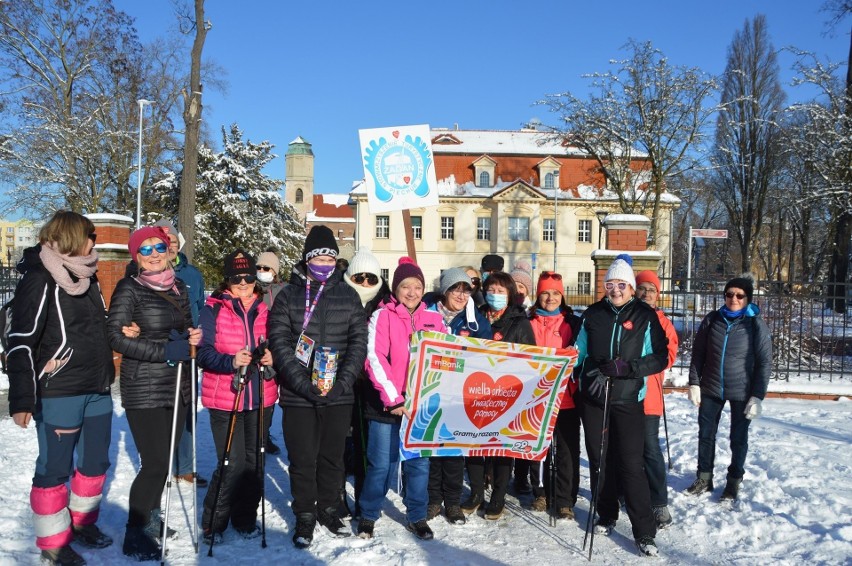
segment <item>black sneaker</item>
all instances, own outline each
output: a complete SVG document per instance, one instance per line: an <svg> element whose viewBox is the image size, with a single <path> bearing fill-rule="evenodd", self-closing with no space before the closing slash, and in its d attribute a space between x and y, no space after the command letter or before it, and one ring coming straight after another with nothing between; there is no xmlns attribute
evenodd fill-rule
<svg viewBox="0 0 852 566"><path fill-rule="evenodd" d="M714 488L712 480L712 477L705 477L699 476L687 490L687 493L694 495L699 495L706 492L712 492Z"/></svg>
<svg viewBox="0 0 852 566"><path fill-rule="evenodd" d="M606 536L610 536L612 533L616 525L616 520L602 517L600 517L595 525L595 533Z"/></svg>
<svg viewBox="0 0 852 566"><path fill-rule="evenodd" d="M482 494L478 494L471 493L470 497L466 501L462 503L460 507L463 513L467 515L474 513L481 507L484 502L484 498Z"/></svg>
<svg viewBox="0 0 852 566"><path fill-rule="evenodd" d="M351 536L351 530L343 522L338 515L335 507L330 507L324 510L320 510L317 517L317 521L333 535L338 538Z"/></svg>
<svg viewBox="0 0 852 566"><path fill-rule="evenodd" d="M104 548L109 546L113 543L113 539L104 533L93 523L88 525L73 525L72 528L74 536L74 540L78 543L86 547L93 548Z"/></svg>
<svg viewBox="0 0 852 566"><path fill-rule="evenodd" d="M654 538L649 536L644 536L636 540L636 543L639 550L640 554L651 557L655 557L659 555L658 550L656 546Z"/></svg>
<svg viewBox="0 0 852 566"><path fill-rule="evenodd" d="M265 453L271 455L275 456L280 455L281 451L280 447L275 444L272 440L271 436L268 436L265 447Z"/></svg>
<svg viewBox="0 0 852 566"><path fill-rule="evenodd" d="M431 540L434 538L434 534L425 519L412 523L408 523L406 529L422 540Z"/></svg>
<svg viewBox="0 0 852 566"><path fill-rule="evenodd" d="M71 546L67 545L62 547L53 549L44 549L41 553L41 563L59 566L85 566L86 562L84 558L77 553Z"/></svg>
<svg viewBox="0 0 852 566"><path fill-rule="evenodd" d="M427 507L427 511L426 520L429 521L440 515L442 510L442 504L434 504L430 503Z"/></svg>
<svg viewBox="0 0 852 566"><path fill-rule="evenodd" d="M666 505L659 506L653 507L653 514L655 519L656 525L658 530L663 529L671 525L673 521L672 517Z"/></svg>
<svg viewBox="0 0 852 566"><path fill-rule="evenodd" d="M365 539L369 539L373 538L374 531L375 521L363 518L361 518L358 524L357 530L357 534L359 538Z"/></svg>
<svg viewBox="0 0 852 566"><path fill-rule="evenodd" d="M294 544L297 548L302 549L308 548L311 545L317 520L315 516L311 513L299 513L296 518L297 519L293 539Z"/></svg>
<svg viewBox="0 0 852 566"><path fill-rule="evenodd" d="M488 505L485 510L484 514L484 518L488 520L498 520L503 514L505 507L505 503L492 500Z"/></svg>
<svg viewBox="0 0 852 566"><path fill-rule="evenodd" d="M223 533L219 532L212 531L208 529L205 529L202 535L202 540L204 545L208 546L213 545L218 545L222 544L224 538Z"/></svg>
<svg viewBox="0 0 852 566"><path fill-rule="evenodd" d="M156 538L149 535L145 528L141 527L133 527L127 526L123 546L123 554L136 560L141 561L145 561L160 560L162 550Z"/></svg>
<svg viewBox="0 0 852 566"><path fill-rule="evenodd" d="M738 479L728 478L726 485L720 498L720 501L733 501L737 499L741 482L743 482L741 478Z"/></svg>
<svg viewBox="0 0 852 566"><path fill-rule="evenodd" d="M451 505L446 508L446 517L448 522L455 525L462 525L466 523L466 518L464 513L459 505Z"/></svg>

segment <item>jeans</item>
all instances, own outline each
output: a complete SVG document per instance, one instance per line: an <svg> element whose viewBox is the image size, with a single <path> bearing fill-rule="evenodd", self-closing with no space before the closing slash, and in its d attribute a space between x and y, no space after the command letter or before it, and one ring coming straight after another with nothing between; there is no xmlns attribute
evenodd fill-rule
<svg viewBox="0 0 852 566"><path fill-rule="evenodd" d="M698 417L699 431L698 462L698 473L713 474L715 455L715 441L718 427L725 401L707 396L702 396ZM751 421L745 417L744 412L747 401L730 400L731 418L730 443L731 447L731 462L728 468L728 479L742 479L744 475L744 466L748 448L748 429Z"/></svg>
<svg viewBox="0 0 852 566"><path fill-rule="evenodd" d="M666 475L666 466L660 446L659 429L660 415L645 415L645 430L644 459L645 469L651 496L651 503L653 507L664 506L668 505Z"/></svg>
<svg viewBox="0 0 852 566"><path fill-rule="evenodd" d="M385 497L395 478L400 456L400 423L387 423L372 420L368 421L367 470L360 501L362 517L366 519L376 521L380 516ZM417 458L403 461L403 501L407 511L407 519L411 524L426 519L428 499L429 458Z"/></svg>

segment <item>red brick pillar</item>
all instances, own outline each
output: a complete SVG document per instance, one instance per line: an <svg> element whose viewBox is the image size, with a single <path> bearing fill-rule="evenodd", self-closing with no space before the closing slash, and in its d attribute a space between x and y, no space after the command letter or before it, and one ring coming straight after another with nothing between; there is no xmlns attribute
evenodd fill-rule
<svg viewBox="0 0 852 566"><path fill-rule="evenodd" d="M603 224L606 230L606 249L593 251L592 256L595 266L595 297L600 298L603 294L603 284L606 273L613 260L621 253L628 253L633 260L633 269L635 273L645 270L657 271L663 256L657 251L647 250L647 237L650 226L650 219L642 215L628 214L610 214L604 219Z"/></svg>

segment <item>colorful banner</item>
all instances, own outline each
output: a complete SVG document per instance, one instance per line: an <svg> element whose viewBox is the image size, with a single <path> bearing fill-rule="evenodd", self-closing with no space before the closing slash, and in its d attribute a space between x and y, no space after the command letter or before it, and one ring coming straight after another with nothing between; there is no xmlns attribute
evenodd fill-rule
<svg viewBox="0 0 852 566"><path fill-rule="evenodd" d="M422 207L438 205L438 189L431 145L430 130L429 125L416 125L358 130L364 167L369 210L371 214Z"/></svg>
<svg viewBox="0 0 852 566"><path fill-rule="evenodd" d="M577 355L575 348L562 349L548 348L420 331L412 336L406 403L412 418L403 420L400 434L403 458L438 456L504 456L541 461L549 447L562 396L568 384Z"/></svg>

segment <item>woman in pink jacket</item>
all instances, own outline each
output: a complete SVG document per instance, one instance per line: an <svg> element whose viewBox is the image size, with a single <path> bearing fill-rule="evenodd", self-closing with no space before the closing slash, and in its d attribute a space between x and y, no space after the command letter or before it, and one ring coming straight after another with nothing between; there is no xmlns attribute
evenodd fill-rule
<svg viewBox="0 0 852 566"><path fill-rule="evenodd" d="M373 314L369 323L368 338L367 371L372 387L365 399L365 417L368 421L367 471L360 499L361 517L358 527L358 535L362 538L371 538L388 490L395 476L400 457L400 443L399 436L402 414L409 416L404 404L408 370L410 337L415 331L424 330L447 332L441 313L428 310L422 300L425 284L423 272L409 257L402 257L392 279L392 294ZM427 522L429 458L416 458L403 461L404 503L407 510L407 529L422 540L433 539L433 533Z"/></svg>
<svg viewBox="0 0 852 566"><path fill-rule="evenodd" d="M256 280L255 259L240 249L225 257L225 280L217 291L210 296L200 316L201 327L207 330L197 355L199 365L204 369L201 389L202 403L210 412L210 424L219 461L205 497L202 524L205 543L219 543L229 522L239 534L246 538L252 538L261 534L256 524L258 504L262 494L258 469L260 454L258 447L265 445L272 413L271 408L278 399L278 388L271 371L272 357L268 350L257 349L266 333L268 309ZM222 467L222 459L227 441L230 418L237 399L237 376L244 374L245 383L239 397L228 466ZM260 395L263 391L264 423L259 423ZM269 369L261 375L256 362Z"/></svg>

